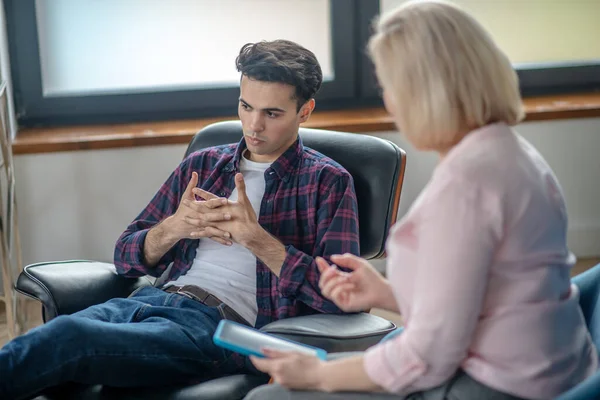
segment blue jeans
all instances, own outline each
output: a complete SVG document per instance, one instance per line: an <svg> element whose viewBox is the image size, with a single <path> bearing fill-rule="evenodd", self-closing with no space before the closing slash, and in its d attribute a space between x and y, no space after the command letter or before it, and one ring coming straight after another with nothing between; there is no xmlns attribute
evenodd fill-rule
<svg viewBox="0 0 600 400"><path fill-rule="evenodd" d="M177 294L168 293L153 287L144 287L129 298L113 299L68 316L60 316L22 336L16 338L0 349L0 399L17 399L33 395L46 388L69 382L125 387L189 383L243 370L231 357L232 353L213 344L212 337L218 323L223 318L218 307L210 307Z"/></svg>

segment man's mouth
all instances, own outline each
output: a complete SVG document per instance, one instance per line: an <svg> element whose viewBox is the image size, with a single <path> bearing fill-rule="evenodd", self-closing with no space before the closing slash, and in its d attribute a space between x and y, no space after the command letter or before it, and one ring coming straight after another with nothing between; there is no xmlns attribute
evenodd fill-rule
<svg viewBox="0 0 600 400"><path fill-rule="evenodd" d="M258 145L265 142L263 140L246 135L246 141L253 145Z"/></svg>

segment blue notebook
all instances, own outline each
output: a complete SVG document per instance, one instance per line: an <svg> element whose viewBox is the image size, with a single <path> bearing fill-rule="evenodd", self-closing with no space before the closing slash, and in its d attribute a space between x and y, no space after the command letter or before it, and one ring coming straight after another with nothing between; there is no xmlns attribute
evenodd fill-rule
<svg viewBox="0 0 600 400"><path fill-rule="evenodd" d="M213 337L213 341L216 345L247 356L252 355L259 357L265 357L261 349L266 348L283 351L295 351L314 355L323 360L326 359L327 353L325 350L286 339L281 338L271 334L260 332L259 330L228 320L221 320Z"/></svg>

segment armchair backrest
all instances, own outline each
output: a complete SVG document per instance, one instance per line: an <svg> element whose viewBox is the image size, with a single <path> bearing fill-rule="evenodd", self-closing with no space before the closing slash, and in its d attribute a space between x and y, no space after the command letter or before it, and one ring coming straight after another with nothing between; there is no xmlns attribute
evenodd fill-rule
<svg viewBox="0 0 600 400"><path fill-rule="evenodd" d="M580 293L579 301L588 329L600 355L600 263L586 271L572 278L572 282L578 286Z"/></svg>
<svg viewBox="0 0 600 400"><path fill-rule="evenodd" d="M406 153L390 141L365 135L305 128L300 128L299 133L305 145L333 159L346 168L353 177L358 201L361 257L372 259L382 257L385 251L385 243L389 229L396 220L406 163ZM185 156L202 149L213 146L238 142L242 136L242 127L240 121L227 121L209 125L198 132L191 141L186 151Z"/></svg>

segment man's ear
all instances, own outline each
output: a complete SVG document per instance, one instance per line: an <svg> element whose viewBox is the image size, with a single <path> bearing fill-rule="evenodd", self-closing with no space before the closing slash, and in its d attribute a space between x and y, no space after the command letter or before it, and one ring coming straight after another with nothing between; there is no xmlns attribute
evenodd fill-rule
<svg viewBox="0 0 600 400"><path fill-rule="evenodd" d="M304 104L300 110L300 123L303 123L307 121L312 113L315 107L315 101L314 99L310 99Z"/></svg>

